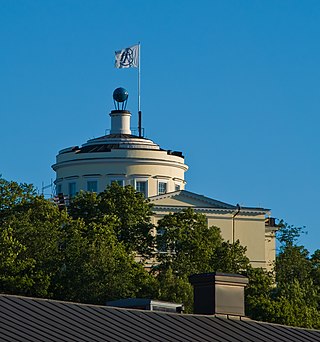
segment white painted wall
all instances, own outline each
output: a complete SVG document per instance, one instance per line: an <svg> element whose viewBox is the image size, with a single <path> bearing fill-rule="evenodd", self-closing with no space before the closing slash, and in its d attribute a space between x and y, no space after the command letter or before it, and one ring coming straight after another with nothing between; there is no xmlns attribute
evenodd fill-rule
<svg viewBox="0 0 320 342"><path fill-rule="evenodd" d="M97 181L97 191L102 192L114 180L122 180L124 185L129 185L136 186L137 181L147 181L147 197L158 195L159 182L166 183L167 192L175 191L177 185L181 189L185 189L184 173L187 171L188 167L184 162L184 158L180 156L175 155L168 151L160 149L158 145L148 139L131 136L130 123L131 112L124 110L115 110L110 113L111 121L111 135L90 140L82 146L85 147L104 145L111 146L111 151L107 152L79 153L82 148L69 148L61 150L56 158L56 163L52 166L56 174L56 182L57 189L65 194L69 195L69 183L75 183L77 193L82 190L87 191L87 181Z"/></svg>

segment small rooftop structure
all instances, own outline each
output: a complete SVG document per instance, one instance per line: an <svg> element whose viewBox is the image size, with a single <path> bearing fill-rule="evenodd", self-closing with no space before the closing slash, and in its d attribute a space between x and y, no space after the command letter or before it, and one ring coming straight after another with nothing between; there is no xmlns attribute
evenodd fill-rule
<svg viewBox="0 0 320 342"><path fill-rule="evenodd" d="M166 312L183 313L183 304L179 304L168 302L162 301L143 298L129 298L127 299L122 299L113 301L109 301L105 304L108 306L134 309L146 310L151 311L159 311Z"/></svg>
<svg viewBox="0 0 320 342"><path fill-rule="evenodd" d="M199 314L221 314L239 316L245 316L244 293L244 289L248 283L248 278L241 275L235 274L217 273L211 273L195 274L190 276L189 279L194 288L194 313Z"/></svg>

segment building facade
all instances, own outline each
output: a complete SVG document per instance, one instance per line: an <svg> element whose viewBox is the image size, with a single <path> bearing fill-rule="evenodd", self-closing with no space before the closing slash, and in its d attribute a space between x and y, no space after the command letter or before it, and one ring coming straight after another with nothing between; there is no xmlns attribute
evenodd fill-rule
<svg viewBox="0 0 320 342"><path fill-rule="evenodd" d="M239 240L241 245L247 247L246 254L250 261L253 267L260 267L271 271L275 258L275 252L276 244L275 233L276 227L265 218L271 214L270 209L247 207L241 207L238 205L233 205L222 202L184 190L155 196L149 198L154 205L153 209L154 213L153 220L154 224L165 215L180 211L191 206L195 212L203 214L206 216L208 227L215 226L220 228L223 239L232 243Z"/></svg>
<svg viewBox="0 0 320 342"><path fill-rule="evenodd" d="M154 212L153 223L156 224L159 219L170 212L176 212L188 207L193 207L195 211L202 213L207 217L208 226L216 226L220 228L222 236L225 240L233 242L239 239L241 244L247 247L247 255L254 267L260 267L270 270L275 259L275 225L266 225L266 218L270 213L269 209L243 207L235 206L186 191L185 173L188 169L181 152L163 149L151 140L132 134L130 127L131 114L124 106L120 109L119 103L126 101L127 95L122 98L126 91L122 88L118 88L114 93L116 109L111 111L111 127L110 134L89 140L81 146L74 146L61 150L56 157L56 163L52 166L56 174L56 192L69 196L73 196L80 191L102 192L111 182L116 182L123 186L130 185L140 192L154 204ZM120 91L120 98L115 96Z"/></svg>
<svg viewBox="0 0 320 342"><path fill-rule="evenodd" d="M56 174L56 192L72 196L81 190L88 191L100 192L113 182L118 182L121 186L130 185L147 197L185 189L185 183L184 174L188 167L184 162L184 158L181 152L161 149L159 145L148 139L130 134L130 112L126 110L114 110L110 113L111 121L111 134L87 141L82 147L74 146L61 150L56 158L56 163L52 166Z"/></svg>

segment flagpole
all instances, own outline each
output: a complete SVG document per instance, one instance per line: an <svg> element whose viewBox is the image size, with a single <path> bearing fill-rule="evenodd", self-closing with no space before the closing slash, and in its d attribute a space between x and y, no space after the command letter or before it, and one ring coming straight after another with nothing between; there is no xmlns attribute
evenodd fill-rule
<svg viewBox="0 0 320 342"><path fill-rule="evenodd" d="M140 67L141 63L141 46L139 41L138 43L138 125L139 137L142 137L142 127L141 102L141 96L140 98L141 90L141 71Z"/></svg>

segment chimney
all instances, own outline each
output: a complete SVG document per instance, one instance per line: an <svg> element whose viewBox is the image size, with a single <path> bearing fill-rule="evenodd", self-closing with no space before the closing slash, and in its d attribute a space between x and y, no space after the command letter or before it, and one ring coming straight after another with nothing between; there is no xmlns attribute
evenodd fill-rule
<svg viewBox="0 0 320 342"><path fill-rule="evenodd" d="M216 273L205 273L201 274L195 274L190 276L189 279L194 288L194 314L202 314L209 315L220 314L238 316L245 316L244 303L244 288L248 283L248 279L244 276L236 274Z"/></svg>

